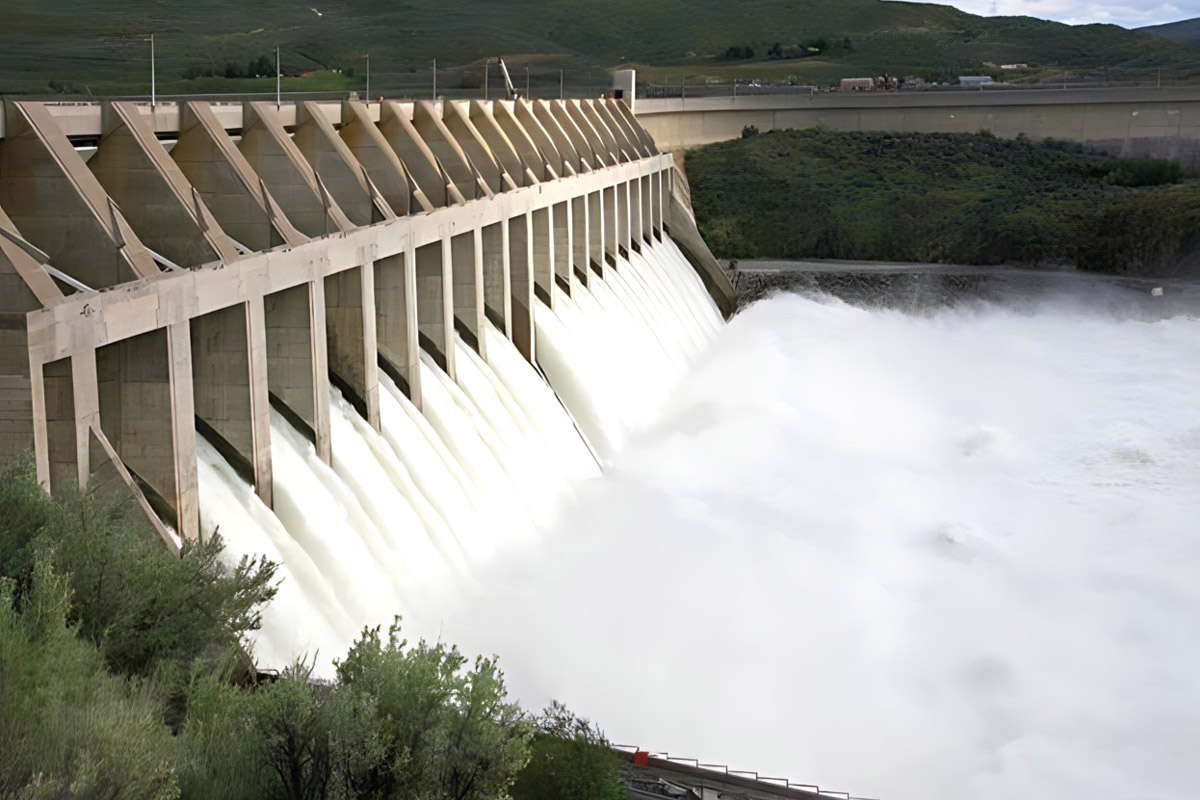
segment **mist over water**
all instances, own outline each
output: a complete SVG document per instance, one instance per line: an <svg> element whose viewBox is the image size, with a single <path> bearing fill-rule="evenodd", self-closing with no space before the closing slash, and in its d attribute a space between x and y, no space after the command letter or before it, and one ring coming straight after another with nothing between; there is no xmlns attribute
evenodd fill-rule
<svg viewBox="0 0 1200 800"><path fill-rule="evenodd" d="M427 360L423 413L385 380L382 433L376 433L335 393L332 467L282 417L273 419L277 506L272 514L211 447L201 446L201 503L206 534L219 526L234 553L264 553L283 564L283 586L254 645L261 662L281 666L297 653L318 651L325 670L360 630L402 613L409 636L442 637L471 652L500 654L511 688L530 709L556 697L601 724L615 741L882 798L1192 798L1200 785L1200 580L1200 299L1192 286L1152 299L1146 287L1067 276L840 278L765 298L722 327L698 280L669 241L537 312L539 362L555 391L490 327L487 364L460 342L457 385Z"/></svg>
<svg viewBox="0 0 1200 800"><path fill-rule="evenodd" d="M1200 434L1200 323L1195 304L1105 282L1054 277L985 293L986 301L929 297L898 310L881 295L862 308L822 295L778 294L741 312L671 398L658 422L633 440L539 545L501 553L472 591L447 593L439 602L444 633L470 650L501 653L511 684L530 706L554 696L601 722L613 740L882 798L1194 798L1200 787Z"/></svg>

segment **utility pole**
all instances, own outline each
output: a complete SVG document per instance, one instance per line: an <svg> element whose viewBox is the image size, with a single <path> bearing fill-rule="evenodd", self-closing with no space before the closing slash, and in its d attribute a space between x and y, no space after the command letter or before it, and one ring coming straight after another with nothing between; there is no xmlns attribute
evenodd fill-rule
<svg viewBox="0 0 1200 800"><path fill-rule="evenodd" d="M366 61L366 85L365 89L366 101L369 105L371 99L370 84L370 58L369 53L365 55Z"/></svg>
<svg viewBox="0 0 1200 800"><path fill-rule="evenodd" d="M277 111L281 106L281 80L280 57L280 50L278 46L276 48L276 99Z"/></svg>
<svg viewBox="0 0 1200 800"><path fill-rule="evenodd" d="M433 95L433 99L436 103L437 97L437 59L434 57L432 64L432 77Z"/></svg>
<svg viewBox="0 0 1200 800"><path fill-rule="evenodd" d="M154 34L152 33L149 38L150 44L151 68L151 99L152 113L156 108L156 86L155 53L155 47Z"/></svg>
<svg viewBox="0 0 1200 800"><path fill-rule="evenodd" d="M528 65L525 69L526 73L526 89L525 98L528 99L530 98L530 69Z"/></svg>
<svg viewBox="0 0 1200 800"><path fill-rule="evenodd" d="M485 60L485 69L484 92L484 99L486 102L489 98L489 90L490 68L490 60Z"/></svg>

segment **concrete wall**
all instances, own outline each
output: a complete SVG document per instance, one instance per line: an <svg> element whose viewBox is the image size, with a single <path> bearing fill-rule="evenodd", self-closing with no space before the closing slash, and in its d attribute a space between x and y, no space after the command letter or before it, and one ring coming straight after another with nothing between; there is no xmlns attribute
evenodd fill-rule
<svg viewBox="0 0 1200 800"><path fill-rule="evenodd" d="M82 482L97 468L187 540L199 535L195 431L206 433L269 505L273 499L270 414L275 408L312 440L321 459L331 458L329 387L340 388L368 423L379 429L379 369L389 373L420 408L419 354L423 348L453 377L455 331L487 358L483 328L489 318L529 360L535 360L534 303L553 303L554 288L604 269L604 248L628 250L668 217L670 199L652 188L670 181L673 159L653 152L645 133L621 106L589 100L573 104L506 102L486 104L305 105L297 109L252 102L236 110L194 102L163 118L131 104L110 104L91 168L77 154L50 105L10 102L0 159L0 457L34 444L40 481L52 491ZM156 139L172 123L181 129L169 153ZM228 134L234 119L245 127L238 141ZM71 113L63 121L78 132L83 118ZM52 253L38 245L70 240ZM139 232L158 246L145 248Z"/></svg>
<svg viewBox="0 0 1200 800"><path fill-rule="evenodd" d="M994 90L975 92L824 93L809 95L774 95L681 99L639 99L636 116L662 150L677 150L740 137L743 127L752 125L762 130L823 126L837 131L974 132L986 128L998 136L1013 137L1021 133L1033 138L1053 137L1087 143L1110 153L1127 156L1151 156L1175 159L1191 170L1200 170L1200 89L1072 89L1064 90Z"/></svg>

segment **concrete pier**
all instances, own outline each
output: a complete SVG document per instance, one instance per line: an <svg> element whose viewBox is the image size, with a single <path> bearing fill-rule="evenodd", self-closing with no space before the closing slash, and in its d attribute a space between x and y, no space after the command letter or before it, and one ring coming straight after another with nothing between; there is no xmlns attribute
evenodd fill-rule
<svg viewBox="0 0 1200 800"><path fill-rule="evenodd" d="M616 257L662 234L664 221L689 209L671 209L673 157L659 154L628 110L611 101L384 102L214 105L197 101L157 109L128 102L100 103L91 110L8 100L0 149L0 459L33 447L40 481L51 492L82 485L95 468L136 495L171 548L199 536L196 430L211 440L269 506L274 500L270 418L279 412L312 441L320 459L331 460L330 389L339 389L368 424L379 430L381 371L421 408L420 352L424 351L454 379L456 335L487 359L486 324L496 325L524 357L535 362L534 308L577 285L601 279ZM75 144L97 146L86 160Z"/></svg>

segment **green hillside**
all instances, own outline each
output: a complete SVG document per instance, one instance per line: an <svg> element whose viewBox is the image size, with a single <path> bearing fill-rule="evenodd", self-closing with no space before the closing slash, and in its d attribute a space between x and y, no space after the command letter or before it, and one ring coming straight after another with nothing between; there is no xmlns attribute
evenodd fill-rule
<svg viewBox="0 0 1200 800"><path fill-rule="evenodd" d="M1192 44L1200 44L1200 18L1195 18L1162 25L1145 27L1139 31L1167 38L1178 42Z"/></svg>
<svg viewBox="0 0 1200 800"><path fill-rule="evenodd" d="M536 81L557 85L559 67L576 91L604 88L607 68L626 63L643 65L649 77L696 76L792 77L822 81L863 73L919 74L929 79L989 69L985 64L1027 62L1032 69L1016 77L1107 74L1119 78L1158 68L1173 76L1200 75L1200 48L1109 25L1072 27L1026 17L985 19L939 5L861 0L746 0L734 3L711 0L610 0L604 3L581 3L576 0L327 0L236 2L232 0L104 0L5 0L0 35L0 91L46 92L48 88L85 93L141 93L149 90L147 33L156 33L160 92L273 90L274 79L253 77L279 44L290 89L361 88L365 53L371 53L373 87L382 91L429 86L431 60L437 58L443 71L440 89L476 91L482 79L484 57L505 54L520 84L528 65ZM726 59L730 48L752 48L753 58Z"/></svg>

